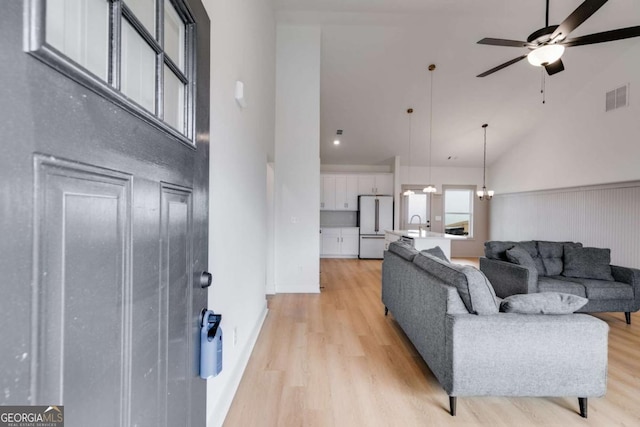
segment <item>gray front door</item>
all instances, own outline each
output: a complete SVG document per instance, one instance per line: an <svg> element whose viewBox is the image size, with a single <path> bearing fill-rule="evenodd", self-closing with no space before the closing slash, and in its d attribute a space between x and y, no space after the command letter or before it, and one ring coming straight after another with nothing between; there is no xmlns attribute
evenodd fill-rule
<svg viewBox="0 0 640 427"><path fill-rule="evenodd" d="M109 35L105 65L133 64L144 57L134 49L151 49L153 69L164 71L147 79L156 100L147 106L131 80L125 90L151 113L138 113L127 107L126 96L107 97L98 87L73 76L82 74L82 66L70 71L48 63L46 48L41 58L26 52L28 32L40 31L39 26L28 22L49 7L51 14L61 1L28 0L3 2L0 18L0 227L0 405L64 405L66 426L205 426L206 411L206 382L198 377L199 313L207 304L207 290L200 287L199 275L207 269L209 118L209 20L199 0L181 2L170 0L152 2L158 10L181 7L191 15L192 44L185 43L187 62L171 61L172 47L162 41L162 25L156 17L157 30L141 42L131 40L144 22L133 17L140 1L123 2L118 0L62 1L69 7L92 5L109 11L107 23L122 18ZM124 79L110 68L102 76L106 87L125 92ZM130 44L128 54L112 48L122 40ZM174 87L181 104L166 102ZM175 132L159 123L163 118L180 132ZM165 98L159 88L165 78Z"/></svg>

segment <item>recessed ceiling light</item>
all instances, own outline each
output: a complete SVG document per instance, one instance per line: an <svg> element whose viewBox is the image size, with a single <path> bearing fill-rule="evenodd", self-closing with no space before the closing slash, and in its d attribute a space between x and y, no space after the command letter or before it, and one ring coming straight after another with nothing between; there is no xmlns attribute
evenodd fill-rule
<svg viewBox="0 0 640 427"><path fill-rule="evenodd" d="M333 141L334 146L335 145L339 145L340 144L340 140L336 139Z"/></svg>

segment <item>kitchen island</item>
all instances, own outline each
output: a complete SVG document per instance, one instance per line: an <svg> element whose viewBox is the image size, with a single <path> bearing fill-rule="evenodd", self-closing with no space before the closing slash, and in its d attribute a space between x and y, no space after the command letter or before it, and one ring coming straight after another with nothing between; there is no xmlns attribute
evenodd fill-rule
<svg viewBox="0 0 640 427"><path fill-rule="evenodd" d="M413 246L419 251L432 248L439 246L449 260L451 257L451 239L447 237L442 233L437 233L428 231L408 230L385 230L385 251L388 247L389 243L401 239L413 242Z"/></svg>

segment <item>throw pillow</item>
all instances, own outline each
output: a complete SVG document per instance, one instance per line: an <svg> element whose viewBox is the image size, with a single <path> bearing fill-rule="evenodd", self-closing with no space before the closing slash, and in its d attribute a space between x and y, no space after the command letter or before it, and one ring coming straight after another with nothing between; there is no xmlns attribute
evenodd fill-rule
<svg viewBox="0 0 640 427"><path fill-rule="evenodd" d="M420 251L422 252L420 253L427 253L441 259L446 262L450 262L450 261L446 256L443 251L439 246L436 246L436 247Z"/></svg>
<svg viewBox="0 0 640 427"><path fill-rule="evenodd" d="M412 246L405 242L399 240L389 243L389 251L394 253L406 260L413 261L414 257L418 254L418 251Z"/></svg>
<svg viewBox="0 0 640 427"><path fill-rule="evenodd" d="M538 271L535 263L529 252L520 246L514 246L514 247L506 251L506 255L509 262L525 267L529 270L530 274L534 275L533 279L537 282L538 275Z"/></svg>
<svg viewBox="0 0 640 427"><path fill-rule="evenodd" d="M483 272L471 266L462 266L460 270L464 275L466 279L466 283L456 284L457 290L470 313L481 315L488 315L497 313L499 310L499 303L498 298L493 287Z"/></svg>
<svg viewBox="0 0 640 427"><path fill-rule="evenodd" d="M499 302L492 285L483 273L474 267L450 263L430 254L424 252L418 254L414 259L413 263L444 283L445 285L455 287L461 299L469 313L481 315L489 315L499 313Z"/></svg>
<svg viewBox="0 0 640 427"><path fill-rule="evenodd" d="M581 308L588 303L588 299L580 296L570 294L553 292L540 292L542 293L522 294L513 295L503 299L499 311L507 313L534 314L570 314Z"/></svg>
<svg viewBox="0 0 640 427"><path fill-rule="evenodd" d="M584 278L614 281L611 270L610 263L610 249L595 248L587 247L573 247L569 245L564 245L564 267L562 275L566 277Z"/></svg>

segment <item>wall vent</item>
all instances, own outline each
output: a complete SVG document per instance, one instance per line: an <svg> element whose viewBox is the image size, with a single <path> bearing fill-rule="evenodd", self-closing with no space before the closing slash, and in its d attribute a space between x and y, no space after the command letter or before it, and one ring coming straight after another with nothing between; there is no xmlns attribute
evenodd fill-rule
<svg viewBox="0 0 640 427"><path fill-rule="evenodd" d="M615 109L628 106L628 96L629 84L616 88L606 93L605 110L607 112Z"/></svg>

